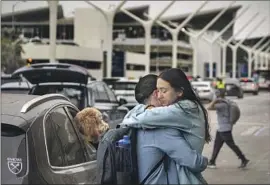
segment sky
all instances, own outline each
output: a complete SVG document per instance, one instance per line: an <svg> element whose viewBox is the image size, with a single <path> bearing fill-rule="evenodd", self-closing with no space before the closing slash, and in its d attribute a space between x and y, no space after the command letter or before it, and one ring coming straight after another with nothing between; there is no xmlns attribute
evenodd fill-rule
<svg viewBox="0 0 270 185"><path fill-rule="evenodd" d="M236 1L232 6L241 5L244 7L250 4L250 9L245 13L236 21L234 29L234 35L249 21L249 19L253 16L258 12L259 14L250 24L237 35L236 34L236 39L242 39L248 36L248 38L261 37L265 36L270 35L270 1L257 1ZM16 3L19 1L8 1L4 0L6 1L1 1L1 14L5 13L12 12L12 7L16 2L15 11L16 11L48 6L47 1L28 1ZM190 13L194 11L200 6L203 1L176 1L167 12L163 15L164 17L168 16L185 14ZM145 5L150 5L149 13L151 17L153 17L163 10L161 9L166 6L171 1L127 1L123 8ZM84 1L58 1L63 7L65 17L72 17L76 8L93 8ZM231 1L208 1L207 5L200 11L204 11L226 7L227 7ZM111 4L116 5L122 1L90 1L104 10L107 10ZM256 25L265 17L265 21L259 26ZM237 12L241 12L242 8ZM258 29L254 30L255 26Z"/></svg>

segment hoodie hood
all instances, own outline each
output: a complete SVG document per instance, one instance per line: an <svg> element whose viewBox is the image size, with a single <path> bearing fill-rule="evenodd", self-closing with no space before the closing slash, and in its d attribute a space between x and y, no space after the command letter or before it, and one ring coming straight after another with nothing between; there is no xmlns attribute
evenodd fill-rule
<svg viewBox="0 0 270 185"><path fill-rule="evenodd" d="M141 104L139 104L137 105L127 113L122 122L120 125L122 127L128 127L141 128L144 126L142 125L141 125L139 121L137 123L136 120L136 116L137 116L143 113L146 109L145 110L146 106L147 105Z"/></svg>

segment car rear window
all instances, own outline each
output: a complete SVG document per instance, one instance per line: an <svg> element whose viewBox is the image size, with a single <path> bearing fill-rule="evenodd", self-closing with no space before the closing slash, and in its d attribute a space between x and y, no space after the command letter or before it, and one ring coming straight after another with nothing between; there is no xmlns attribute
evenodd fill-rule
<svg viewBox="0 0 270 185"><path fill-rule="evenodd" d="M70 99L71 102L80 109L84 108L84 96L85 98L84 88L83 86L79 86L63 85L36 85L29 93L29 94L36 95L41 95L54 93L61 94L65 96Z"/></svg>
<svg viewBox="0 0 270 185"><path fill-rule="evenodd" d="M113 89L116 90L134 90L137 84L138 83L133 82L135 83L129 82L115 82L113 85Z"/></svg>
<svg viewBox="0 0 270 185"><path fill-rule="evenodd" d="M26 138L26 133L21 129L15 126L7 124L2 123L1 126L1 146L2 144L1 151L1 182L2 184L17 183L20 177L22 177L26 174L27 170L27 159Z"/></svg>

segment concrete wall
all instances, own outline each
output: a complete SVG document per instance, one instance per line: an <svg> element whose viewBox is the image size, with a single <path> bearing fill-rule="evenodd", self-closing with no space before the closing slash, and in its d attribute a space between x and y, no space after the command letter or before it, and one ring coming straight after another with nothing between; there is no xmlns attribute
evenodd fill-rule
<svg viewBox="0 0 270 185"><path fill-rule="evenodd" d="M78 61L82 60L86 62L91 61L102 62L103 60L103 55L101 49L95 48L90 48L74 46L64 45L57 45L56 48L56 60L64 59L69 60L73 60ZM31 58L34 60L48 60L49 58L49 45L41 45L30 43L26 44L22 45L24 51L25 52L21 54L23 59ZM103 70L102 69L88 69L92 76L100 80L102 79Z"/></svg>
<svg viewBox="0 0 270 185"><path fill-rule="evenodd" d="M145 61L147 60L147 56L144 54L129 52L125 52L125 58L126 64L131 64L144 65L145 67Z"/></svg>
<svg viewBox="0 0 270 185"><path fill-rule="evenodd" d="M145 75L147 74L143 71L136 71L126 70L126 77L131 78L139 78L144 76Z"/></svg>
<svg viewBox="0 0 270 185"><path fill-rule="evenodd" d="M205 67L205 63L208 63L210 59L210 57L211 47L209 43L202 38L198 40L198 57L197 55L198 61L197 69L198 75L202 76L200 77L205 77L205 71L204 73ZM213 50L213 62L215 62L218 69L218 65L222 65L221 63L222 57L221 59L222 50L220 46L221 45L215 44L214 45L212 52ZM212 39L212 37L216 34L218 33L214 32L208 33L210 32L208 32L207 36ZM193 46L194 41L193 38L190 38L190 42Z"/></svg>
<svg viewBox="0 0 270 185"><path fill-rule="evenodd" d="M105 17L98 11L92 8L77 8L75 9L74 22L74 41L80 45L81 46L95 48L106 48L105 37L106 39L106 24Z"/></svg>
<svg viewBox="0 0 270 185"><path fill-rule="evenodd" d="M65 45L57 45L56 48L56 59L61 59L78 60L93 61L97 61L99 62L103 61L103 54L101 50L97 48L91 48L75 46ZM28 44L23 44L22 47L24 51L24 53L22 53L22 58L25 59L30 58L39 60L45 59L49 59L49 45L43 45L39 44L27 43Z"/></svg>
<svg viewBox="0 0 270 185"><path fill-rule="evenodd" d="M102 80L103 76L102 73L103 75L103 70L101 69L88 69L88 70L92 76L96 78L98 80Z"/></svg>
<svg viewBox="0 0 270 185"><path fill-rule="evenodd" d="M148 57L144 54L130 52L126 52L125 55L125 63L128 64L142 65L145 66L145 62L147 58L145 57ZM129 77L138 78L145 75L145 71L144 70L140 71L136 70L137 71L133 70L126 70L126 77Z"/></svg>

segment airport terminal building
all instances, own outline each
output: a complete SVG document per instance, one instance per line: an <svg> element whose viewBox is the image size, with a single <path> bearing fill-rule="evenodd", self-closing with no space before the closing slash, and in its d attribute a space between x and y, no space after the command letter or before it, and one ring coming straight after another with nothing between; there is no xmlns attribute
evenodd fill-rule
<svg viewBox="0 0 270 185"><path fill-rule="evenodd" d="M58 62L76 64L87 68L93 76L100 80L105 74L106 49L107 45L105 37L106 33L106 28L104 18L97 10L90 8L79 8L75 10L74 17L65 18L63 14L63 10L61 5L59 5L57 19L57 35L56 58ZM143 61L144 57L144 27L121 11L115 14L113 29L113 76L121 76L137 78L144 75L145 66ZM18 11L13 13L3 14L1 17L1 29L14 27L17 33L21 33L21 37L24 41L23 47L24 51L22 55L23 59L31 58L34 63L45 62L49 62L49 7L22 11ZM158 73L163 70L172 66L172 36L166 29L154 23L151 31L152 41L151 39L150 70L151 73ZM193 58L192 39L180 31L178 37L177 62L177 66L182 68L188 74L192 74L192 64ZM198 56L199 60L198 71L198 75L207 77L209 74L209 53L210 47L208 43L201 39L198 43L199 47ZM215 9L215 10L200 12L190 21L189 25L195 30L200 30L218 14L223 9ZM235 16L241 6L235 6L226 11L220 18L209 30L206 34L211 35L215 34L224 28ZM213 58L214 60L214 76L219 75L215 73L221 65L222 53L220 46L216 44ZM143 15L149 11L149 5L127 9L131 12L142 19L148 19ZM170 20L176 23L180 23L189 15L181 15L172 17L165 17L161 19L166 25ZM231 70L231 53L228 48L227 57L227 71ZM224 39L231 37L233 33L233 26L222 35ZM240 63L243 56L238 55L238 60ZM255 41L248 41L247 44L251 44Z"/></svg>

